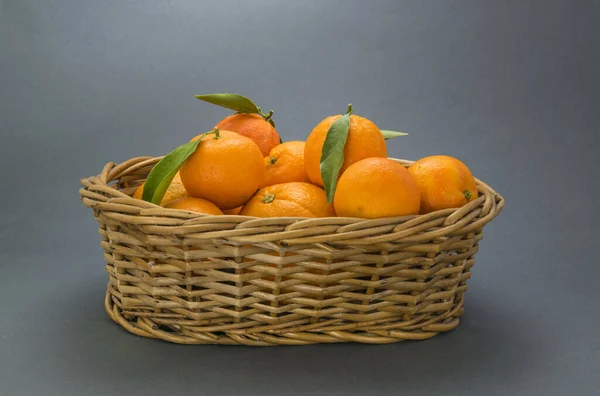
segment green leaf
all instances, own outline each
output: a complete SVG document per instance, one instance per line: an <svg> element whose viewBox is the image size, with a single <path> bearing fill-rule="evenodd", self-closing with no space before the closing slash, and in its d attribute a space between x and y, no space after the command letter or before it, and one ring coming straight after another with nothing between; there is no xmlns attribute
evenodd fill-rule
<svg viewBox="0 0 600 396"><path fill-rule="evenodd" d="M381 132L385 139L386 140L397 137L403 136L407 136L409 134L408 133L392 131L390 130L382 130L379 132Z"/></svg>
<svg viewBox="0 0 600 396"><path fill-rule="evenodd" d="M334 122L328 131L326 137L322 150L320 162L320 169L325 188L327 198L330 203L333 201L339 173L344 160L344 149L348 136L350 124L350 114L345 114Z"/></svg>
<svg viewBox="0 0 600 396"><path fill-rule="evenodd" d="M258 106L248 98L238 94L226 93L214 93L216 94L196 95L195 97L200 100L226 108L233 110L240 113L260 114L261 112Z"/></svg>
<svg viewBox="0 0 600 396"><path fill-rule="evenodd" d="M170 184L174 177L181 167L183 163L196 149L198 145L206 133L198 139L185 144L175 149L168 154L156 164L147 177L144 187L142 198L144 200L159 205Z"/></svg>

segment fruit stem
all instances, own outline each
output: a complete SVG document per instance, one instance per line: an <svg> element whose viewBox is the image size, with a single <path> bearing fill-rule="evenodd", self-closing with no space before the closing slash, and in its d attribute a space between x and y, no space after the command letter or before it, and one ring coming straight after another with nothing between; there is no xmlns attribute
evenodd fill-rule
<svg viewBox="0 0 600 396"><path fill-rule="evenodd" d="M274 110L272 109L265 115L266 114L262 114L265 120L266 121L270 121L274 113Z"/></svg>
<svg viewBox="0 0 600 396"><path fill-rule="evenodd" d="M219 139L221 138L219 130L216 126L213 131L213 132L215 135L214 139Z"/></svg>
<svg viewBox="0 0 600 396"><path fill-rule="evenodd" d="M273 194L267 194L262 200L263 203L270 203L274 201L275 197L275 195Z"/></svg>
<svg viewBox="0 0 600 396"><path fill-rule="evenodd" d="M277 158L275 158L271 156L269 160L270 165L274 165L277 161Z"/></svg>
<svg viewBox="0 0 600 396"><path fill-rule="evenodd" d="M352 114L353 111L352 104L348 104L346 112L346 114Z"/></svg>
<svg viewBox="0 0 600 396"><path fill-rule="evenodd" d="M466 190L464 191L464 195L467 201L470 199L471 195L470 191Z"/></svg>

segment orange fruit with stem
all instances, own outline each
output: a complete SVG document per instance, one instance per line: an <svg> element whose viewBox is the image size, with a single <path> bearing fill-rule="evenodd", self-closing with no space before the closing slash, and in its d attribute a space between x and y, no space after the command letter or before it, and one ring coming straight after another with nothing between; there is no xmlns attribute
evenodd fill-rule
<svg viewBox="0 0 600 396"><path fill-rule="evenodd" d="M190 196L183 184L181 178L180 172L177 172L175 176L171 182L160 203L161 207L168 203L174 200ZM133 198L142 199L144 184L145 186L145 182L138 187L133 196Z"/></svg>
<svg viewBox="0 0 600 396"><path fill-rule="evenodd" d="M202 138L196 149L185 161L180 170L182 182L189 194L194 197L202 198L214 203L222 210L235 208L245 203L258 189L264 178L264 159L258 147L251 139L234 132L216 129L212 133L196 136L192 141Z"/></svg>
<svg viewBox="0 0 600 396"><path fill-rule="evenodd" d="M387 152L385 140L379 128L371 121L365 118L355 115L350 115L350 124L346 143L343 150L344 158L338 177L339 178L347 168L356 162L366 158L375 157L387 157ZM320 186L324 185L321 175L320 164L323 147L327 133L333 123L343 116L335 115L326 118L317 125L312 131L306 141L304 158L306 174L311 182Z"/></svg>
<svg viewBox="0 0 600 396"><path fill-rule="evenodd" d="M421 196L421 213L429 213L438 210L450 208L457 208L462 206L478 197L478 192L474 178L470 170L464 163L457 159L449 156L437 155L420 159L412 164L408 169L418 184Z"/></svg>
<svg viewBox="0 0 600 396"><path fill-rule="evenodd" d="M261 189L245 204L240 213L240 215L259 217L328 217L335 216L333 205L329 204L325 195L325 191L321 188L309 183L299 182L290 182L265 187Z"/></svg>
<svg viewBox="0 0 600 396"><path fill-rule="evenodd" d="M229 116L220 121L216 126L217 129L232 131L249 138L255 142L260 149L263 157L268 156L271 150L281 142L280 137L275 127L267 121L273 113L271 111L266 117L256 114L237 113Z"/></svg>
<svg viewBox="0 0 600 396"><path fill-rule="evenodd" d="M264 158L265 170L265 177L261 187L265 187L271 185L290 182L309 182L308 178L305 172L304 161L304 154L305 142L299 141L291 141L277 145L270 151L269 155Z"/></svg>
<svg viewBox="0 0 600 396"><path fill-rule="evenodd" d="M216 215L223 215L223 212L214 204L204 199L191 197L185 197L172 201L165 205L166 208L176 209L189 211L207 214Z"/></svg>
<svg viewBox="0 0 600 396"><path fill-rule="evenodd" d="M418 214L420 206L420 194L417 183L407 169L400 163L394 160L385 158L368 158L354 163L343 173L338 182L334 198L334 206L338 216L365 218L378 218Z"/></svg>

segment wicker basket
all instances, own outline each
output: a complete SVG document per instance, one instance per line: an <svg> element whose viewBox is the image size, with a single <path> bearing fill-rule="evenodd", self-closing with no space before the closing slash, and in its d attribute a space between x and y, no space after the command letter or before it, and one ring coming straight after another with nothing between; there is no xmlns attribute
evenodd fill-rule
<svg viewBox="0 0 600 396"><path fill-rule="evenodd" d="M242 344L258 346L345 342L380 343L426 339L455 328L463 311L464 294L484 227L503 209L504 199L483 182L477 180L480 197L461 208L444 210L424 215L369 220L346 218L253 218L242 216L213 216L164 208L130 197L160 158L140 157L119 164L108 163L100 175L82 180L81 198L84 204L92 209L99 224L109 280L105 303L106 311L113 320L134 334L184 344Z"/></svg>

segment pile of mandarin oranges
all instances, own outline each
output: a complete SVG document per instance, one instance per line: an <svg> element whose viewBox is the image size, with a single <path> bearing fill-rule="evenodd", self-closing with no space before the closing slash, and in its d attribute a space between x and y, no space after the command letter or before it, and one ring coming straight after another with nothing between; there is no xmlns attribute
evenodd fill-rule
<svg viewBox="0 0 600 396"><path fill-rule="evenodd" d="M185 145L173 151L157 164L146 180L134 193L134 198L147 200L168 208L214 215L238 215L258 217L331 217L378 218L422 214L449 208L457 208L478 197L478 193L475 181L469 169L456 158L440 155L423 158L406 167L398 161L388 158L385 136L374 122L353 114L351 108L344 114L327 117L316 125L305 141L282 141L272 119L273 111L266 114L247 98L233 94L197 95L199 99L236 111L216 124L213 130L194 137Z"/></svg>

